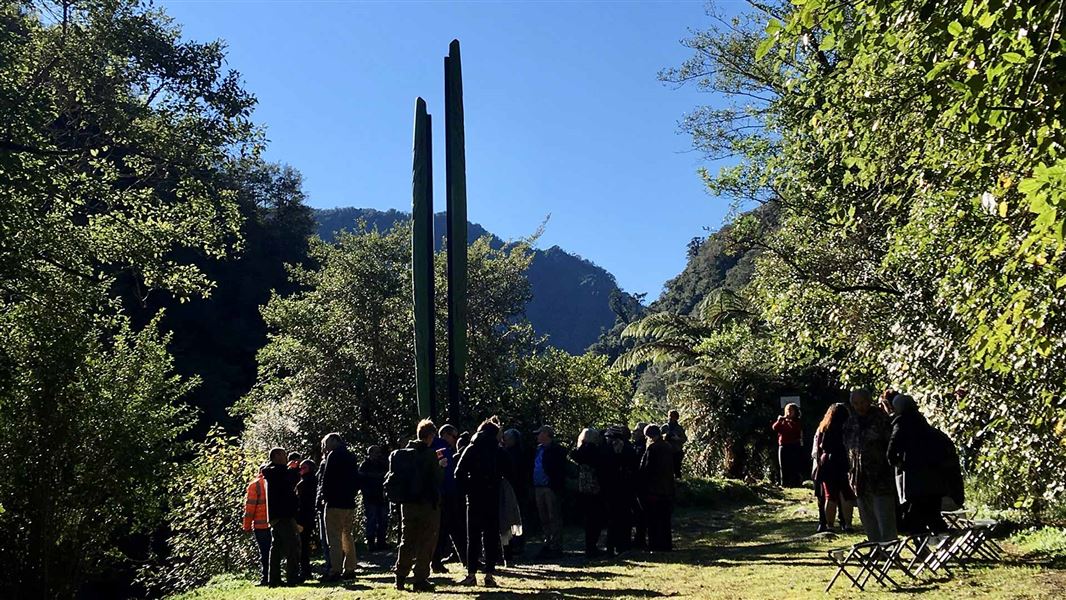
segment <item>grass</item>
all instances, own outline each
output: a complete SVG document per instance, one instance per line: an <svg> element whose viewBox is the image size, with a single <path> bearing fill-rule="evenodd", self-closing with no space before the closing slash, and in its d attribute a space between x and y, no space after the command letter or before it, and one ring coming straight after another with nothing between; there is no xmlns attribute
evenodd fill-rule
<svg viewBox="0 0 1066 600"><path fill-rule="evenodd" d="M295 588L266 589L253 586L252 582L225 577L174 600L328 599L378 599L448 597L555 599L570 598L581 600L671 598L826 598L822 590L833 572L824 551L862 541L859 535L836 537L811 535L816 517L816 507L805 491L763 489L757 498L733 491L725 496L744 503L730 506L682 509L675 517L675 534L678 550L668 554L633 553L616 561L584 561L579 554L570 553L556 564L524 564L500 570L499 590L461 588L453 584L460 577L454 565L450 574L432 578L439 590L434 594L402 593L392 589L388 565L392 556L370 555L371 566L359 578L342 586L309 585ZM987 598L1066 598L1066 571L1060 561L1047 560L1048 549L1058 549L1063 539L1062 531L1041 531L1004 541L1008 555L1002 563L991 565L975 564L950 579L936 580L895 592L882 591L872 582L863 593L840 580L827 597L840 598L897 598L918 595L928 599ZM577 544L581 533L574 530L566 532L570 547Z"/></svg>

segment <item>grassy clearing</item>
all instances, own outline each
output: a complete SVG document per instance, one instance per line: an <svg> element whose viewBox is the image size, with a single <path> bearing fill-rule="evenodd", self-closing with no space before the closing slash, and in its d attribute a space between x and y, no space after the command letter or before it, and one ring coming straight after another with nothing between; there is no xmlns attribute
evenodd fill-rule
<svg viewBox="0 0 1066 600"><path fill-rule="evenodd" d="M704 598L826 598L822 590L833 572L824 551L860 541L859 535L837 537L811 536L817 511L813 503L802 490L762 491L761 498L732 508L682 509L675 519L679 550L664 556L635 552L621 560L586 562L577 554L570 554L556 565L521 565L501 570L498 590L460 588L453 583L460 577L454 566L450 575L432 578L439 588L435 594L400 593L391 588L388 565L392 557L377 554L368 558L374 565L356 580L342 587L313 585L269 590L253 586L251 582L229 578L217 578L209 586L181 596L179 600L324 599L382 599L424 597L473 596L479 598L591 599ZM1015 537L1004 544L1009 556L1001 565L974 565L951 580L934 581L899 592L882 592L872 583L864 593L846 586L847 581L839 581L829 596L836 598L896 598L919 594L924 598L1066 598L1066 574L1061 561L1049 559L1047 549L1057 547L1063 536L1061 530ZM578 531L570 531L567 538L572 547L580 540Z"/></svg>

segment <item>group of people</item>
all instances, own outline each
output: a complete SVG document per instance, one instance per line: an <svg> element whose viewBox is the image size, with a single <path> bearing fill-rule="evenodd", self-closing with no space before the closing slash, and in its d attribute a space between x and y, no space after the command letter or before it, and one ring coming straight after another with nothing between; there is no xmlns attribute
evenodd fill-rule
<svg viewBox="0 0 1066 600"><path fill-rule="evenodd" d="M281 563L286 565L284 584L297 584L311 578L310 557L314 529L325 560L324 581L335 581L355 576L356 556L352 535L357 495L362 492L367 546L371 551L386 549L390 511L400 509L400 540L395 567L395 587L417 591L431 591L430 572L447 572L446 562L459 561L467 573L460 585L476 585L479 571L485 587L495 587L496 565L512 561L524 551L524 522L536 513L543 536L539 559L561 556L564 498L573 487L584 528L585 556L614 555L634 548L668 552L672 548L671 517L686 435L675 410L664 425L640 423L634 430L619 425L582 431L572 452L556 442L554 429L546 424L535 431L536 449L524 451L519 430L503 430L496 417L483 421L472 435L448 424L439 428L429 419L417 423L414 440L387 456L381 446L371 446L359 465L338 432L323 437L321 465L276 447L247 489L244 530L253 532L259 548L262 570L261 585L283 585ZM600 539L606 531L605 550L600 550Z"/></svg>
<svg viewBox="0 0 1066 600"><path fill-rule="evenodd" d="M940 533L948 529L940 511L962 507L964 500L963 479L957 450L948 436L928 423L912 397L888 389L876 405L870 392L864 388L851 391L849 404L837 403L829 407L817 428L811 448L812 475L819 509L818 532L831 531L837 521L842 532L851 532L853 507L857 506L864 531L870 541L881 542L894 540L900 534ZM778 436L782 484L796 485L804 456L799 410L795 404L788 404L772 427Z"/></svg>

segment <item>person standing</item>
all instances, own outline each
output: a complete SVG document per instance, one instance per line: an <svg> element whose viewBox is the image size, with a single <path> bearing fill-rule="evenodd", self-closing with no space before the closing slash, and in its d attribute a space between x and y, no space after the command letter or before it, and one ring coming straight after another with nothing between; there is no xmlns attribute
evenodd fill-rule
<svg viewBox="0 0 1066 600"><path fill-rule="evenodd" d="M565 487L566 451L554 443L555 433L552 427L543 425L535 431L538 445L535 453L532 474L532 481L534 492L534 499L541 525L544 540L544 544L539 554L539 558L549 558L559 556L561 552L562 515L561 506L562 494Z"/></svg>
<svg viewBox="0 0 1066 600"><path fill-rule="evenodd" d="M620 426L611 426L606 433L606 454L603 483L603 495L607 510L607 554L611 557L629 550L632 543L632 506L634 502L635 489L633 484L638 466L635 453L629 441L630 434L628 428Z"/></svg>
<svg viewBox="0 0 1066 600"><path fill-rule="evenodd" d="M431 420L424 419L416 426L416 439L409 442L406 448L394 452L390 455L389 472L386 479L385 489L389 499L400 503L401 527L401 539L395 569L395 588L402 590L413 567L412 590L418 592L432 592L435 588L429 580L432 558L437 545L440 523L440 488L444 475L444 458L430 448L436 436L437 428Z"/></svg>
<svg viewBox="0 0 1066 600"><path fill-rule="evenodd" d="M942 497L955 494L949 489L955 480L952 473L942 467L951 462L951 455L957 456L952 443L940 432L931 426L919 411L915 402L909 395L898 394L892 400L894 415L887 453L888 462L896 468L899 480L897 484L899 498L903 505L903 530L910 534L941 533L949 529L941 514Z"/></svg>
<svg viewBox="0 0 1066 600"><path fill-rule="evenodd" d="M579 465L578 497L585 530L585 554L587 558L593 558L599 555L598 541L605 524L606 508L604 503L603 484L607 456L603 443L602 434L598 429L585 428L579 435L576 447L571 453L571 459Z"/></svg>
<svg viewBox="0 0 1066 600"><path fill-rule="evenodd" d="M800 485L803 459L803 438L799 407L794 403L789 403L784 408L784 414L777 419L772 425L772 430L777 434L779 447L778 453L780 480L782 487L796 487Z"/></svg>
<svg viewBox="0 0 1066 600"><path fill-rule="evenodd" d="M384 482L388 467L388 462L383 449L380 445L373 445L368 448L366 457L360 465L358 469L364 509L364 531L368 548L371 552L388 549L386 542L389 520L389 505L384 496Z"/></svg>
<svg viewBox="0 0 1066 600"><path fill-rule="evenodd" d="M648 546L651 551L672 551L672 514L675 491L675 469L674 448L663 438L660 428L655 424L646 426L645 434L649 442L640 464L641 500L647 522Z"/></svg>
<svg viewBox="0 0 1066 600"><path fill-rule="evenodd" d="M633 499L632 514L633 512L634 534L632 547L639 549L647 549L647 527L645 515L640 503L639 478L635 476L630 484L632 489L630 495ZM638 470L647 445L647 440L644 431L648 424L643 422L638 422L636 427L632 430L635 459Z"/></svg>
<svg viewBox="0 0 1066 600"><path fill-rule="evenodd" d="M887 454L891 431L890 417L879 407L873 406L871 393L865 389L855 389L850 394L851 416L845 423L844 434L849 460L849 483L855 496L861 522L869 542L887 542L897 538L896 501L892 468L888 462Z"/></svg>
<svg viewBox="0 0 1066 600"><path fill-rule="evenodd" d="M513 511L502 511L501 515L511 514L513 521L517 518L517 524L521 526L528 513L527 500L529 493L530 472L527 457L521 442L521 433L516 429L510 429L503 432L502 439L502 447L509 459L510 465L508 471L507 481L511 487L515 503L513 507L509 504L500 505L511 507ZM524 528L523 534L513 535L503 547L505 565L513 565L514 558L523 554L525 546ZM507 537L507 528L503 528L501 535ZM512 522L512 530L515 524Z"/></svg>
<svg viewBox="0 0 1066 600"><path fill-rule="evenodd" d="M300 533L300 581L306 581L312 578L310 559L311 540L315 529L316 515L317 484L316 465L313 460L307 459L301 462L299 467L300 479L296 487L298 501L297 522L302 529Z"/></svg>
<svg viewBox="0 0 1066 600"><path fill-rule="evenodd" d="M247 486L246 493L245 511L242 524L242 528L244 532L253 534L259 551L261 570L261 578L258 585L267 585L269 581L269 560L271 545L271 536L267 510L266 487L262 472L260 471Z"/></svg>
<svg viewBox="0 0 1066 600"><path fill-rule="evenodd" d="M271 543L268 585L274 587L282 585L280 569L282 557L286 562L286 585L296 585L299 581L299 526L296 520L297 506L296 486L299 480L299 470L286 466L286 454L283 448L273 448L269 454L270 462L261 469L266 483L267 514L270 525Z"/></svg>
<svg viewBox="0 0 1066 600"><path fill-rule="evenodd" d="M349 578L354 576L356 567L356 552L352 534L356 496L359 486L357 465L354 456L349 452L343 439L339 433L334 432L325 436L321 443L327 454L320 486L325 505L327 538L330 551L330 573L324 577L323 581L337 581L343 577Z"/></svg>
<svg viewBox="0 0 1066 600"><path fill-rule="evenodd" d="M846 533L850 533L852 512L854 497L848 478L849 465L847 450L844 443L844 425L850 416L844 403L837 403L830 406L819 425L817 440L818 472L818 482L823 488L827 526L831 529L839 511L841 530Z"/></svg>
<svg viewBox="0 0 1066 600"><path fill-rule="evenodd" d="M456 465L456 479L467 498L467 577L461 581L460 585L475 585L482 548L485 554L485 562L482 568L485 574L483 583L485 587L498 587L494 577L496 565L500 562L500 482L507 474L509 460L499 443L501 435L500 426L494 417L483 421Z"/></svg>
<svg viewBox="0 0 1066 600"><path fill-rule="evenodd" d="M687 441L687 435L684 429L679 423L679 413L676 409L669 412L669 422L660 430L665 440L670 444L674 451L673 457L674 463L674 474L676 478L681 478L684 450L684 446Z"/></svg>
<svg viewBox="0 0 1066 600"><path fill-rule="evenodd" d="M318 528L320 545L323 556L323 567L321 573L323 575L327 575L331 572L330 557L325 520L326 514L324 497L322 493L322 483L325 466L325 460L328 454L323 446L322 451L322 460L319 464L317 474L318 488L316 494L316 524Z"/></svg>
<svg viewBox="0 0 1066 600"><path fill-rule="evenodd" d="M444 468L441 503L441 525L436 553L434 557L434 569L444 572L443 563L450 555L456 557L465 568L466 562L466 536L465 503L455 480L455 469L458 458L457 447L459 436L458 429L449 423L439 428L438 439L444 447L443 455L447 462Z"/></svg>

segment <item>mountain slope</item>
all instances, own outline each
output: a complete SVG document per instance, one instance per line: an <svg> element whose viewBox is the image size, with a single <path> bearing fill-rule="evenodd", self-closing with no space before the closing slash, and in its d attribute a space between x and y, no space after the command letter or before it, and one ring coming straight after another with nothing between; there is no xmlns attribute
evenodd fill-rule
<svg viewBox="0 0 1066 600"><path fill-rule="evenodd" d="M525 311L536 332L548 337L548 344L575 354L582 353L597 340L603 330L611 328L615 323L616 317L610 306L610 295L619 289L613 275L590 261L554 246L545 250L536 249L528 274L533 296ZM344 229L353 230L360 219L370 227L385 230L399 222L410 218L408 213L395 210L382 211L349 207L315 211L319 237L327 241L333 241L336 231ZM476 223L468 223L468 243L487 235L491 237L493 246L501 247L505 242ZM441 248L446 230L445 213L437 213L433 221L437 248Z"/></svg>

